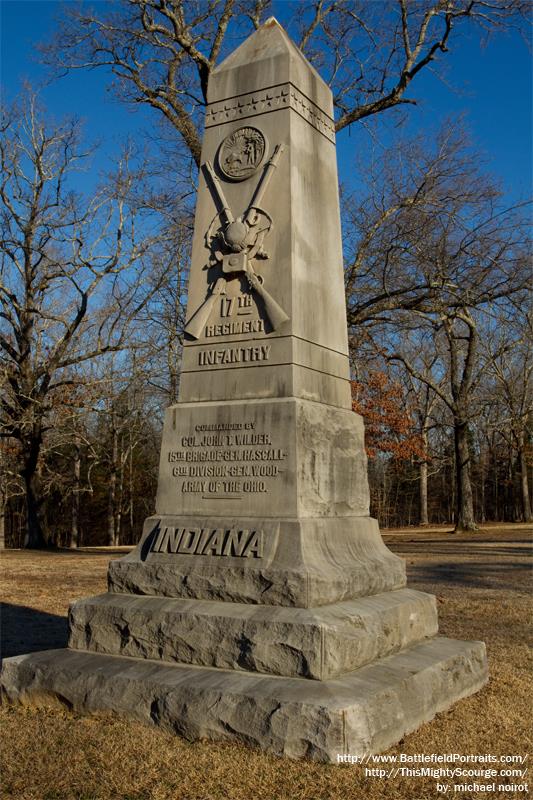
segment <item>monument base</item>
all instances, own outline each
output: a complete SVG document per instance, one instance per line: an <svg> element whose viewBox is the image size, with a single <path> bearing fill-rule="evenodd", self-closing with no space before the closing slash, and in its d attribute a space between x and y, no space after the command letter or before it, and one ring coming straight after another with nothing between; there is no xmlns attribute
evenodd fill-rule
<svg viewBox="0 0 533 800"><path fill-rule="evenodd" d="M154 515L146 520L141 541L128 555L110 562L108 572L108 590L115 593L277 606L311 608L400 589L406 586L405 562L386 547L381 537L377 521L371 517L271 518ZM239 557L229 547L230 533L256 544L261 535L261 549L251 553L245 547ZM217 534L221 536L219 554L202 552L202 538Z"/></svg>
<svg viewBox="0 0 533 800"><path fill-rule="evenodd" d="M283 677L202 667L164 664L151 660L67 650L52 650L5 659L2 675L2 693L8 701L29 704L63 703L79 712L111 711L163 727L188 739L233 740L256 746L281 756L336 763L338 754L360 755L384 750L458 700L478 691L488 680L485 646L482 642L466 642L438 637L412 646L341 677L325 681Z"/></svg>
<svg viewBox="0 0 533 800"><path fill-rule="evenodd" d="M78 601L71 606L69 647L78 650L192 665L314 679L323 681L349 673L380 658L436 635L438 628L436 601L432 595L405 589L311 609L123 595L110 593Z"/></svg>

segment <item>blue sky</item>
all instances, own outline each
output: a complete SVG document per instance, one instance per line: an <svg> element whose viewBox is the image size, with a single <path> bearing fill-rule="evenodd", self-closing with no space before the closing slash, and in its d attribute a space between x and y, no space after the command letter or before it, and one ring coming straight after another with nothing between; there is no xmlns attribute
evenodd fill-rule
<svg viewBox="0 0 533 800"><path fill-rule="evenodd" d="M476 145L484 155L488 169L500 179L510 199L516 200L529 195L532 173L532 138L531 115L532 81L531 58L527 45L516 32L493 37L485 47L481 47L477 34L452 38L448 55L441 57L446 65L446 84L431 72L422 72L413 83L408 95L419 100L419 106L408 109L406 133L426 131L429 137L439 122L451 115L465 113ZM107 89L108 81L101 70L74 73L47 87L42 94L48 110L58 117L71 113L84 119L88 140L99 139L103 145L94 169L103 168L127 136L140 136L153 125L154 113L147 109L134 113L116 101ZM56 16L60 13L61 4L44 0L1 0L1 80L5 98L11 98L19 91L23 78L32 79L34 83L44 80L47 71L36 60L35 44L47 38L53 30ZM359 123L338 136L339 178L347 186L357 186L356 156L370 146L378 148L389 141L396 117L387 112L380 116L377 143ZM295 3L276 2L274 10L281 22L287 11L294 12Z"/></svg>

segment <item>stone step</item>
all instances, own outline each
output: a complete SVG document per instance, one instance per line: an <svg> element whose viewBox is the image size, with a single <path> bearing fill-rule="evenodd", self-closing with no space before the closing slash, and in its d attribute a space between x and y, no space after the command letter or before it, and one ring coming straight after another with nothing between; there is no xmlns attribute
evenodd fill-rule
<svg viewBox="0 0 533 800"><path fill-rule="evenodd" d="M180 665L169 665L154 661L68 650L53 650L5 659L0 682L3 695L8 701L40 704L58 700L78 711L90 712L108 710L161 726L188 739L237 740L287 757L336 762L338 754L360 755L384 750L458 700L479 690L488 680L485 647L482 642L463 642L437 637L373 663L342 677L323 682Z"/></svg>
<svg viewBox="0 0 533 800"><path fill-rule="evenodd" d="M123 595L111 593L78 601L70 609L70 648L115 655L120 655L202 666L325 680L350 672L368 663L436 634L438 629L436 602L433 596L413 590L403 589L313 609L264 606L250 604Z"/></svg>

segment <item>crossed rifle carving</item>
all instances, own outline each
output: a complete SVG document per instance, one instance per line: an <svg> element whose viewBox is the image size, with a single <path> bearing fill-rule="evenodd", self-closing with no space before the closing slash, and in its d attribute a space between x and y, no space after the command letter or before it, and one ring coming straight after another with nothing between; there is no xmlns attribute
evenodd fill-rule
<svg viewBox="0 0 533 800"><path fill-rule="evenodd" d="M246 275L250 287L262 299L267 317L273 330L277 330L289 317L264 286L262 277L257 275L252 264L253 257L267 257L261 250L261 231L253 231L257 225L260 211L270 220L270 216L260 208L260 204L284 148L282 144L278 144L266 165L246 210L240 217L235 218L226 199L221 185L210 161L206 161L203 168L209 179L210 188L216 203L220 209L219 214L225 217L226 223L220 230L224 244L230 253L215 255L218 261L222 260L222 274L212 286L206 298L186 324L185 332L196 339L200 338L217 298L226 293L226 282L240 273ZM254 240L248 240L251 232Z"/></svg>

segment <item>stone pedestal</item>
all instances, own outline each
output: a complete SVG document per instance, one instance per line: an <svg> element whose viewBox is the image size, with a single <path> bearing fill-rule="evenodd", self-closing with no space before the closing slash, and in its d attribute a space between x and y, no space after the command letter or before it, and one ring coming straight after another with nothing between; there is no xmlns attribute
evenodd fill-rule
<svg viewBox="0 0 533 800"><path fill-rule="evenodd" d="M70 609L70 648L7 659L1 676L3 695L12 701L33 702L56 699L82 711L110 709L171 729L188 738L237 739L286 756L335 761L338 753L358 755L385 748L459 699L479 689L488 678L484 644L439 638L435 598L406 588L405 563L384 546L376 521L370 518L363 421L352 412L331 92L273 18L224 61L211 77L197 206L179 403L166 411L155 514L146 521L141 542L131 554L110 564L108 594L76 602Z"/></svg>
<svg viewBox="0 0 533 800"><path fill-rule="evenodd" d="M259 673L166 664L144 659L95 654L77 650L55 650L7 659L3 672L4 691L10 699L26 703L59 702L86 712L108 710L159 726L192 740L203 738L221 741L240 741L287 757L336 762L337 754L363 755L384 750L452 704L480 689L487 680L485 647L481 642L462 642L439 637L418 644L340 677L326 681L270 676Z"/></svg>

